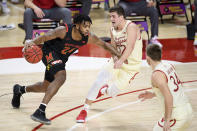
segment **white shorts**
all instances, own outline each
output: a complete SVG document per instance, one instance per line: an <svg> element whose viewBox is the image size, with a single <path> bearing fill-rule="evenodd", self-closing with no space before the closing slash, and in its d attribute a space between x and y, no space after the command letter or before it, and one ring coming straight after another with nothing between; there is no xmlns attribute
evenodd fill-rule
<svg viewBox="0 0 197 131"><path fill-rule="evenodd" d="M91 100L95 100L98 94L100 89L104 86L108 85L107 94L112 97L114 97L120 93L120 90L125 88L129 86L130 83L138 73L139 72L129 72L129 73L122 69L115 69L113 68L113 64L109 62L99 73L96 80L95 81L93 85L90 89L87 96L87 99Z"/></svg>
<svg viewBox="0 0 197 131"><path fill-rule="evenodd" d="M187 103L187 104L181 107L180 107L173 109L174 110L172 111L177 113L173 113L172 117L173 117L170 123L171 123L171 130L174 131L184 131L188 128L192 121L193 116L191 104L189 103ZM163 129L164 121L162 117L155 125L153 129L153 131L163 131Z"/></svg>

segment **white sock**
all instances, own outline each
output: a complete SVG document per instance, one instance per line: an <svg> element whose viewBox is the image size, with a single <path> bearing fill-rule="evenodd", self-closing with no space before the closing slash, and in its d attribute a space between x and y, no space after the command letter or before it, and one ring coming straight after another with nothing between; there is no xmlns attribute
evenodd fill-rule
<svg viewBox="0 0 197 131"><path fill-rule="evenodd" d="M24 90L25 88L25 93L27 93L26 89L26 85L25 87Z"/></svg>
<svg viewBox="0 0 197 131"><path fill-rule="evenodd" d="M87 111L87 113L90 107L90 105L86 104L85 103L83 109Z"/></svg>
<svg viewBox="0 0 197 131"><path fill-rule="evenodd" d="M47 106L47 104L43 103L40 104Z"/></svg>
<svg viewBox="0 0 197 131"><path fill-rule="evenodd" d="M101 93L104 94L106 94L106 91L107 87L106 87L102 89L101 88Z"/></svg>

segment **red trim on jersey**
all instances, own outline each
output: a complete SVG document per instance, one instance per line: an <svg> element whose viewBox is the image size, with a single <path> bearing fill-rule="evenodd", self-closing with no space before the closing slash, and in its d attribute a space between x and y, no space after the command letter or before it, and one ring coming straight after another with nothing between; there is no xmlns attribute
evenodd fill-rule
<svg viewBox="0 0 197 131"><path fill-rule="evenodd" d="M136 73L135 73L133 77L129 80L129 85L131 82L139 72L138 72Z"/></svg>
<svg viewBox="0 0 197 131"><path fill-rule="evenodd" d="M170 122L174 122L169 126L171 127L175 125L176 123L176 119L172 119L171 121L170 119ZM160 124L160 121L158 121L158 125L162 128L164 127ZM164 118L162 118L161 123L164 123Z"/></svg>
<svg viewBox="0 0 197 131"><path fill-rule="evenodd" d="M164 74L166 78L167 83L168 83L168 79L166 75L163 71L159 70L155 70L153 73L157 71L158 71Z"/></svg>
<svg viewBox="0 0 197 131"><path fill-rule="evenodd" d="M175 69L174 65L170 64L173 68L175 71Z"/></svg>
<svg viewBox="0 0 197 131"><path fill-rule="evenodd" d="M65 22L64 24L66 29L66 32L68 32L68 26Z"/></svg>

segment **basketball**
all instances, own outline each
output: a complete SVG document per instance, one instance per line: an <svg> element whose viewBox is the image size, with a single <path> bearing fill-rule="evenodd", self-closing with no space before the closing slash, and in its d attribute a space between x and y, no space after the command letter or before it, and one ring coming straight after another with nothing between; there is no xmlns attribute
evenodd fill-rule
<svg viewBox="0 0 197 131"><path fill-rule="evenodd" d="M23 52L23 55L27 62L34 64L37 63L41 60L43 55L41 47L40 47L36 45L32 45L34 46L30 46L32 47L27 49Z"/></svg>

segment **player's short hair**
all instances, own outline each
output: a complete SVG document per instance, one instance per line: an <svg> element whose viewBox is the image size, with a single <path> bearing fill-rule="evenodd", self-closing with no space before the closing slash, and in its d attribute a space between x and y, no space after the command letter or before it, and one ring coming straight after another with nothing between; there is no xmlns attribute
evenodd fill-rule
<svg viewBox="0 0 197 131"><path fill-rule="evenodd" d="M109 11L110 13L115 12L120 16L123 16L125 19L125 14L124 9L120 6L115 6L109 9Z"/></svg>
<svg viewBox="0 0 197 131"><path fill-rule="evenodd" d="M73 24L80 24L87 21L88 23L89 21L92 25L92 20L91 19L88 15L79 14L75 15L75 16L73 20Z"/></svg>
<svg viewBox="0 0 197 131"><path fill-rule="evenodd" d="M154 44L149 44L146 49L146 53L148 57L149 56L152 60L157 61L161 61L162 51L162 50L158 45Z"/></svg>

